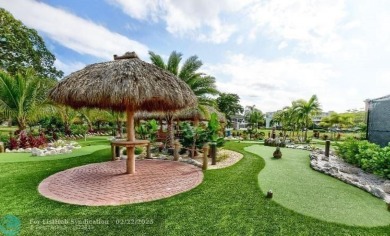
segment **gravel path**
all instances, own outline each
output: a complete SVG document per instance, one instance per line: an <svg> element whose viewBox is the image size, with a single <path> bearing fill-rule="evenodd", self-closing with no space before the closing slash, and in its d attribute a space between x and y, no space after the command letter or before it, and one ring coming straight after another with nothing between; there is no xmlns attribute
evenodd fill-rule
<svg viewBox="0 0 390 236"><path fill-rule="evenodd" d="M218 155L228 154L229 156L230 157L222 161L216 163L216 165L211 165L211 160L209 157L208 168L210 170L215 169L219 169L228 167L233 165L239 161L243 158L243 155L240 153L229 150L219 150L218 153ZM201 163L203 162L201 157L195 159Z"/></svg>

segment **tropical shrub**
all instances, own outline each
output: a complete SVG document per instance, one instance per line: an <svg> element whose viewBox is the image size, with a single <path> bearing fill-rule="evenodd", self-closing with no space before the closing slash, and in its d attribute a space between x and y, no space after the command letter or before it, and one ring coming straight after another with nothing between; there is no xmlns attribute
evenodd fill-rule
<svg viewBox="0 0 390 236"><path fill-rule="evenodd" d="M390 179L390 145L382 148L378 145L367 141L361 141L350 138L344 142L336 145L337 151L338 156L345 160L345 161L349 163L357 166L368 172Z"/></svg>
<svg viewBox="0 0 390 236"><path fill-rule="evenodd" d="M134 152L135 155L139 155L143 153L144 149L141 147L135 147ZM123 153L123 155L127 155L127 150L128 149L124 148Z"/></svg>
<svg viewBox="0 0 390 236"><path fill-rule="evenodd" d="M230 157L228 153L224 152L220 153L221 152L218 152L216 157L216 161L219 162L224 160Z"/></svg>
<svg viewBox="0 0 390 236"><path fill-rule="evenodd" d="M11 150L17 149L19 148L19 144L17 138L13 137L10 137L8 144L8 148Z"/></svg>
<svg viewBox="0 0 390 236"><path fill-rule="evenodd" d="M7 144L6 146L11 150L13 150L21 148L25 149L28 148L41 148L47 145L47 140L43 132L38 136L33 136L32 132L28 134L24 131L22 131L16 136L10 136L8 140L7 139Z"/></svg>
<svg viewBox="0 0 390 236"><path fill-rule="evenodd" d="M139 136L142 139L147 140L145 139L150 139L150 141L154 142L156 138L157 134L158 126L157 121L153 119L145 123L143 123L136 127L135 131Z"/></svg>

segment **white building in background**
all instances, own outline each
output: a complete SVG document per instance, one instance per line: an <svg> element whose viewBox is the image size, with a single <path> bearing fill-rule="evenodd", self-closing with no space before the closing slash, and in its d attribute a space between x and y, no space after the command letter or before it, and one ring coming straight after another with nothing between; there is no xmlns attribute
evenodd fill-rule
<svg viewBox="0 0 390 236"><path fill-rule="evenodd" d="M265 117L265 124L266 128L271 128L271 122L273 118L273 115L278 111L273 111L275 112L266 112Z"/></svg>
<svg viewBox="0 0 390 236"><path fill-rule="evenodd" d="M330 116L331 113L334 113L334 111L330 111L326 112L322 112L314 116L313 115L312 121L314 124L319 125L319 124L324 117L326 117Z"/></svg>
<svg viewBox="0 0 390 236"><path fill-rule="evenodd" d="M312 118L312 122L317 125L319 124L324 117L326 117L331 116L329 115L335 111L329 111L327 112L322 112L316 115ZM279 111L278 109L278 111L270 112L268 112L265 114L266 128L271 128L271 122L275 113Z"/></svg>
<svg viewBox="0 0 390 236"><path fill-rule="evenodd" d="M232 126L234 130L246 130L247 128L247 124L249 124L245 121L245 117L242 115L237 114L237 115L232 116Z"/></svg>

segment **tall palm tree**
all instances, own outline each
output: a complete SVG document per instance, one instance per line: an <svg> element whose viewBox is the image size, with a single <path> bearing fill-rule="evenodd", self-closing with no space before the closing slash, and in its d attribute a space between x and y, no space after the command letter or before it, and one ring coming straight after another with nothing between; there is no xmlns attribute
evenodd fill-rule
<svg viewBox="0 0 390 236"><path fill-rule="evenodd" d="M16 74L15 76L11 76L4 71L0 71L0 110L4 112L6 116L17 120L19 130L24 130L27 126L27 122L35 121L41 116L43 116L44 110L50 106L47 98L47 94L50 88L54 85L55 81L42 78L38 78L32 70L28 70L23 74Z"/></svg>
<svg viewBox="0 0 390 236"><path fill-rule="evenodd" d="M300 100L296 101L294 109L298 116L302 122L302 123L306 129L304 139L306 142L307 138L307 134L309 125L311 121L312 116L316 114L321 111L320 104L316 95L312 95L312 96L308 101L302 100Z"/></svg>
<svg viewBox="0 0 390 236"><path fill-rule="evenodd" d="M205 74L198 71L203 64L201 60L195 55L190 57L180 66L182 59L182 54L178 52L174 51L169 56L167 63L165 63L161 56L149 50L150 59L153 64L172 73L182 80L187 83L197 97L198 99L199 109L204 112L207 112L204 105L214 105L214 100L209 96L219 94L219 92L216 88L215 82L215 78L211 76ZM168 133L167 142L168 146L173 146L174 135L173 130L173 114L167 114L166 117L168 128Z"/></svg>

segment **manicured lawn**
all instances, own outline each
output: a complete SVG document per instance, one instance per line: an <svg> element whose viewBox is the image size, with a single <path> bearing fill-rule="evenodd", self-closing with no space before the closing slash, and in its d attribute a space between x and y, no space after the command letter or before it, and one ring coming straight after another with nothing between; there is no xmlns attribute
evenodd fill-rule
<svg viewBox="0 0 390 236"><path fill-rule="evenodd" d="M40 161L55 160L68 158L87 155L99 150L109 147L109 142L106 137L93 137L86 140L87 141L81 140L76 141L84 148L72 150L72 153L57 155L53 155L41 157L33 156L29 153L0 153L0 163L11 162L17 162L36 161Z"/></svg>
<svg viewBox="0 0 390 236"><path fill-rule="evenodd" d="M272 155L275 148L256 145L244 149L263 157L266 163L265 167L259 174L259 184L264 194L271 188L275 194L273 200L282 205L297 212L323 220L351 225L366 226L381 226L390 224L390 212L387 211L387 206L381 199L377 198L366 192L350 185L344 183L336 179L313 170L309 167L309 151L282 148L283 158L278 160L273 158Z"/></svg>
<svg viewBox="0 0 390 236"><path fill-rule="evenodd" d="M13 214L20 218L22 223L22 235L387 235L390 231L390 226L372 228L354 227L322 221L317 219L299 214L283 207L274 201L265 199L258 185L258 174L264 166L264 160L256 155L244 151L243 147L252 145L229 142L227 148L244 153L244 158L234 166L220 170L206 171L203 183L196 188L188 192L166 199L145 203L130 205L103 207L86 207L65 204L49 200L39 195L37 188L38 184L46 177L65 169L90 163L106 161L110 159L110 150L106 149L78 158L73 158L51 161L11 163L0 163L0 215ZM42 225L44 220L69 220L63 224L51 225ZM84 225L75 223L89 220L102 220Z"/></svg>

